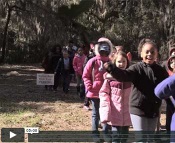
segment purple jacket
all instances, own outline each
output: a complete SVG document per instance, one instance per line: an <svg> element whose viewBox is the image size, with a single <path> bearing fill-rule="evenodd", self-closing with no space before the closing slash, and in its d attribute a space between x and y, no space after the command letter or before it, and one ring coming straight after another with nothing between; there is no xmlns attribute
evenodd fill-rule
<svg viewBox="0 0 175 143"><path fill-rule="evenodd" d="M167 78L157 85L154 91L156 96L161 99L166 99L170 97L171 95L175 100L175 74ZM172 116L171 125L171 131L175 131L175 112ZM173 110L175 111L175 107ZM167 118L169 118L168 116Z"/></svg>
<svg viewBox="0 0 175 143"><path fill-rule="evenodd" d="M159 98L161 99L165 99L171 96L173 96L175 99L175 74L167 78L157 85L154 91L155 91L155 95Z"/></svg>

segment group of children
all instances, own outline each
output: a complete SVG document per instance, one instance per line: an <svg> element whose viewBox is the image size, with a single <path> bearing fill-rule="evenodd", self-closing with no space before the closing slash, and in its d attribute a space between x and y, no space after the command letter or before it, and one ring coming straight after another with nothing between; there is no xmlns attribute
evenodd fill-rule
<svg viewBox="0 0 175 143"><path fill-rule="evenodd" d="M156 63L156 59L158 55L158 49L156 44L153 40L149 39L145 39L141 40L138 47L142 61L139 62L133 65L129 66L129 59L127 55L121 50L117 52L112 56L112 60L109 59L109 56L112 51L112 44L109 39L105 38L100 38L95 46L95 50L96 56L90 60L88 62L84 69L83 74L83 80L85 85L86 91L86 96L90 98L92 103L92 128L93 134L94 132L97 138L99 134L98 129L99 119L103 125L103 130L106 130L107 125L111 125L111 131L117 133L112 137L114 142L120 142L120 133L123 132L127 134L131 125L133 126L134 131L155 131L159 117L160 113L161 100L155 95L154 90L157 85L169 76L167 70L162 67ZM170 57L173 58L167 61L170 66L172 72L174 69L174 58ZM171 119L172 115L166 117ZM170 123L166 125L170 127ZM126 142L126 137L125 140L121 140ZM159 90L163 90L161 87ZM168 104L171 102L167 102Z"/></svg>
<svg viewBox="0 0 175 143"><path fill-rule="evenodd" d="M52 86L47 86L46 84L45 88L49 90L53 90L56 92L58 87L61 82L63 90L63 91L66 95L69 91L69 89L70 83L75 76L77 83L77 92L81 91L80 90L80 86L81 78L83 70L83 63L85 59L85 55L83 53L83 48L79 46L79 47L74 46L72 41L70 41L68 46L63 48L59 45L54 45L51 49L46 55L42 63L42 67L45 69L45 73L52 74L54 74L54 85Z"/></svg>
<svg viewBox="0 0 175 143"><path fill-rule="evenodd" d="M119 139L122 132L128 134L130 125L132 125L134 131L155 131L160 113L161 99L166 98L167 104L167 121L166 125L168 130L174 130L172 126L172 117L175 110L173 106L168 106L172 103L168 97L171 96L175 97L174 90L175 76L172 76L175 71L175 47L171 52L170 58L167 62L167 69L156 63L156 61L158 54L158 49L156 43L150 39L142 39L139 44L138 49L140 55L143 60L130 66L130 62L132 58L131 53L126 53L122 51L122 47L120 46L113 48L113 45L109 39L102 37L93 46L94 56L88 60L85 66L83 66L87 57L83 53L83 49L79 47L76 54L71 58L67 50L63 51L63 56L58 61L55 71L55 76L61 73L63 76L63 92L68 93L69 85L71 79L68 75L75 73L77 81L77 91L80 92L83 84L85 88L84 91L87 102L91 101L92 107L92 130L96 137L99 138L99 123L101 123L103 127L103 131L107 131L109 128L113 132L112 141L115 142L122 142ZM123 141L127 141L127 135L126 137Z"/></svg>

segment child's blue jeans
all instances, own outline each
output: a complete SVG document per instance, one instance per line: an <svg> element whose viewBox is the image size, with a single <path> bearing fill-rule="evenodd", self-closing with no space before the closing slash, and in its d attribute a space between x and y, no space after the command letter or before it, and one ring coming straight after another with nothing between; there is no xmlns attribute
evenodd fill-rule
<svg viewBox="0 0 175 143"><path fill-rule="evenodd" d="M91 99L92 105L92 131L98 131L99 119L100 121L99 111L100 99L98 98L93 98Z"/></svg>

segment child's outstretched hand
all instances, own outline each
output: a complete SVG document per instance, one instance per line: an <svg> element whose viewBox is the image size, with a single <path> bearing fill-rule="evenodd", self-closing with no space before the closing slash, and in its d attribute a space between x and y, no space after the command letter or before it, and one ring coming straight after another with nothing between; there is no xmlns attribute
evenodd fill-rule
<svg viewBox="0 0 175 143"><path fill-rule="evenodd" d="M105 64L104 62L104 67L109 74L112 70L113 65L112 64L111 62L106 62Z"/></svg>
<svg viewBox="0 0 175 143"><path fill-rule="evenodd" d="M109 65L109 62L105 62L107 63L104 63L104 68L107 69Z"/></svg>

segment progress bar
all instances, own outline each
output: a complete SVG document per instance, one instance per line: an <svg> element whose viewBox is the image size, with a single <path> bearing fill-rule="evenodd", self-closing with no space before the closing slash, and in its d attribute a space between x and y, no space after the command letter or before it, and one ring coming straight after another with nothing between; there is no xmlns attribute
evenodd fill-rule
<svg viewBox="0 0 175 143"><path fill-rule="evenodd" d="M92 131L39 131L39 133L37 134L28 134L28 142L85 142L110 141L114 141L114 140L122 142L126 141L133 142L142 142L140 141L146 142L144 141L150 142L154 141L163 142L172 141L170 142L175 142L175 132L172 132L168 133L164 131L162 132L137 132L131 131L128 133L124 133L118 134L118 132L111 132L107 134L106 134L103 132L96 133L92 133Z"/></svg>

